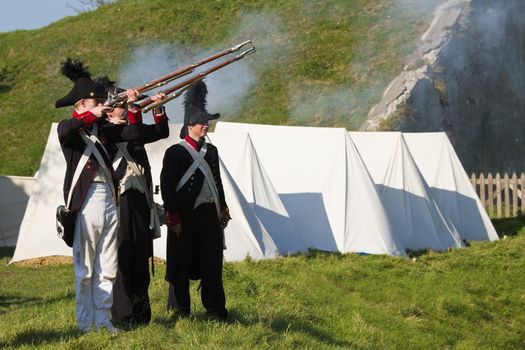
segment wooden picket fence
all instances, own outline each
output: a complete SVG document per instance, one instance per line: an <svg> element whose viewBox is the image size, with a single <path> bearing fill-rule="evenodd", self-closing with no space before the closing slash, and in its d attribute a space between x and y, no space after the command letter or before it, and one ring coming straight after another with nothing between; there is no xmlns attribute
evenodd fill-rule
<svg viewBox="0 0 525 350"><path fill-rule="evenodd" d="M474 188L490 217L499 218L506 218L515 217L524 213L523 189L525 185L525 174L523 173L519 176L514 172L510 177L506 172L502 177L498 172L494 177L490 172L487 176L482 173L477 176L473 172L470 178Z"/></svg>

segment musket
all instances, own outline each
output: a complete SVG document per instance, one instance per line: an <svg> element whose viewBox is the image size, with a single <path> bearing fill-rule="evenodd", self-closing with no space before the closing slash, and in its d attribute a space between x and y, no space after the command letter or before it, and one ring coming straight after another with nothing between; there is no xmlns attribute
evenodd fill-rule
<svg viewBox="0 0 525 350"><path fill-rule="evenodd" d="M239 50L244 46L251 43L251 39L209 56L196 62L178 69L170 73L133 88L141 93L166 85L172 81L194 72L196 68L218 59ZM125 92L117 94L108 94L108 98L105 103L106 106L112 106L114 107L119 106L125 103L127 98Z"/></svg>
<svg viewBox="0 0 525 350"><path fill-rule="evenodd" d="M166 95L166 97L160 101L156 102L150 97L136 104L141 108L142 112L146 112L154 108L164 104L180 96L196 82L203 79L208 75L226 66L243 58L247 55L255 52L255 47L254 47L242 52L237 55L195 75L181 82L170 88L160 91Z"/></svg>

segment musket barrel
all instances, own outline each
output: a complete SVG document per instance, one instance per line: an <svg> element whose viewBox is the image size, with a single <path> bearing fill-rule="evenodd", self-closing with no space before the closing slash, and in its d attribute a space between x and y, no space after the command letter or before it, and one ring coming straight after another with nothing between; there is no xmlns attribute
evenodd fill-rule
<svg viewBox="0 0 525 350"><path fill-rule="evenodd" d="M194 63L183 67L176 70L168 74L144 84L134 88L140 92L144 92L167 84L168 83L185 75L192 73L196 68L206 64L238 50L242 47L246 45L251 43L251 40L248 40L237 45L214 54L209 56Z"/></svg>
<svg viewBox="0 0 525 350"><path fill-rule="evenodd" d="M247 55L255 52L255 47L254 47L242 52L237 55L195 75L188 79L187 79L172 87L162 91L165 94L170 98L168 98L156 103L150 97L137 104L142 110L144 112L146 112L153 108L161 105L181 95L183 93L178 94L176 93L170 97L170 95L178 90L189 87L189 85L199 80L201 80L208 75L226 66L243 58ZM152 104L155 105L147 108L146 107Z"/></svg>
<svg viewBox="0 0 525 350"><path fill-rule="evenodd" d="M250 39L239 44L209 56L194 63L177 69L170 73L133 88L141 93L166 85L172 81L194 72L196 68L218 59L229 54L237 51L247 44L252 44ZM106 105L116 106L125 103L127 99L126 93L123 92L116 95L109 96ZM244 52L244 56L256 49L253 48ZM145 105L151 104L152 99L147 99ZM195 79L185 80L184 84L190 81L190 83ZM221 69L224 65L223 65L216 69ZM176 86L186 86L181 84L180 84Z"/></svg>

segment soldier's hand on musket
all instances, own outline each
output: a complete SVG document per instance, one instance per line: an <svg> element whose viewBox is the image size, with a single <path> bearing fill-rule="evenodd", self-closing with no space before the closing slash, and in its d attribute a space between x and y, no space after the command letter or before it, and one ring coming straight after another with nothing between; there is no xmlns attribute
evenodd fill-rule
<svg viewBox="0 0 525 350"><path fill-rule="evenodd" d="M160 102L166 98L166 94L161 92L160 92L151 97L152 101L154 101L154 103L156 103ZM160 105L156 107L153 110L154 115L161 115L165 113L165 109L164 106Z"/></svg>
<svg viewBox="0 0 525 350"><path fill-rule="evenodd" d="M136 111L138 109L137 106L134 105L134 102L137 101L139 94L138 90L133 89L129 89L127 90L126 91L127 101L127 105L128 109L132 111Z"/></svg>
<svg viewBox="0 0 525 350"><path fill-rule="evenodd" d="M161 101L166 98L166 94L161 92L159 93L158 93L152 96L151 98L154 102L158 102Z"/></svg>
<svg viewBox="0 0 525 350"><path fill-rule="evenodd" d="M106 112L108 112L112 110L112 107L108 106L104 106L100 105L91 109L90 112L98 118L102 117L106 115Z"/></svg>
<svg viewBox="0 0 525 350"><path fill-rule="evenodd" d="M132 103L136 101L139 95L139 94L138 90L132 89L127 89L125 93L126 93L128 103Z"/></svg>

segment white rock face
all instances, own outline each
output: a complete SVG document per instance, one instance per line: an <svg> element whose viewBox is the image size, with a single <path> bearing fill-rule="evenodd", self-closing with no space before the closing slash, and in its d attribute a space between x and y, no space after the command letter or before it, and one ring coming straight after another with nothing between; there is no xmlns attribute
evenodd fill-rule
<svg viewBox="0 0 525 350"><path fill-rule="evenodd" d="M434 13L434 17L428 29L421 37L421 43L412 56L409 61L403 72L391 82L385 90L381 101L372 108L369 113L367 119L362 125L360 130L365 131L373 131L378 129L382 121L387 119L394 114L400 104L404 104L410 96L412 91L419 80L425 79L429 79L428 73L430 68L437 60L440 52L447 44L450 38L451 31L465 9L467 9L471 0L450 0L438 6L437 6Z"/></svg>

